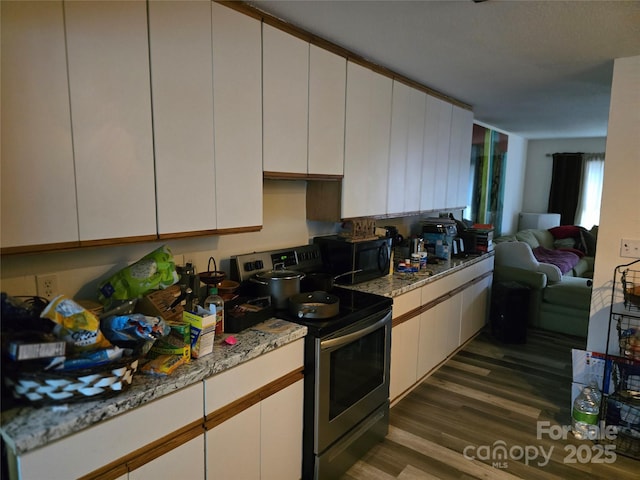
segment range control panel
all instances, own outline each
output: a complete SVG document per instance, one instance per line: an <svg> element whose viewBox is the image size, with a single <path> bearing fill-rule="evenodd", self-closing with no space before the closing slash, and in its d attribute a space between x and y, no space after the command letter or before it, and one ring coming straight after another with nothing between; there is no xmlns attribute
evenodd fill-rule
<svg viewBox="0 0 640 480"><path fill-rule="evenodd" d="M230 267L231 271L230 274L232 279L239 281L244 281L258 273L267 272L276 269L280 269L293 270L307 272L318 271L322 269L322 261L319 246L311 244L297 247L238 255L231 257Z"/></svg>

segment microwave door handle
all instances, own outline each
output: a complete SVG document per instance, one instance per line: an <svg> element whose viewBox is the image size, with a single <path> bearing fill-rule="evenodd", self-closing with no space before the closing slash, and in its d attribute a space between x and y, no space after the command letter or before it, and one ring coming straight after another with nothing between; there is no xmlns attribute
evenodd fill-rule
<svg viewBox="0 0 640 480"><path fill-rule="evenodd" d="M388 246L387 242L383 242L380 247L379 249L378 256L378 268L380 272L384 271L385 267L386 266L389 254L388 251Z"/></svg>
<svg viewBox="0 0 640 480"><path fill-rule="evenodd" d="M331 349L335 349L359 339L380 328L389 321L390 312L379 320L363 329L354 332L335 338L324 340L320 342L320 350L325 351Z"/></svg>

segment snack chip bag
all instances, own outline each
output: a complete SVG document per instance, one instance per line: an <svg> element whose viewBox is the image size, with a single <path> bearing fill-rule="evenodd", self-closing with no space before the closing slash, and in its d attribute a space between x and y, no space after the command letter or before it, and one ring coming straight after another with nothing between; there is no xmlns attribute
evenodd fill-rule
<svg viewBox="0 0 640 480"><path fill-rule="evenodd" d="M60 295L52 300L42 312L41 317L50 319L57 324L53 331L54 335L67 342L70 346L72 351L83 351L101 349L111 347L110 342L105 338L100 329L100 321L95 315L64 295Z"/></svg>
<svg viewBox="0 0 640 480"><path fill-rule="evenodd" d="M135 263L119 271L106 281L98 285L98 300L106 306L115 300L124 300L140 298L150 291L167 288L179 281L179 275L176 270L174 260L170 249L165 245L153 251Z"/></svg>

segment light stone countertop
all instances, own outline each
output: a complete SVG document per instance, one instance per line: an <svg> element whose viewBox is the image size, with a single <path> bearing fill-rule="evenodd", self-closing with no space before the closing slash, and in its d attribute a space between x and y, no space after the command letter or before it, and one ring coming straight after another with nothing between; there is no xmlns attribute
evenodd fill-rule
<svg viewBox="0 0 640 480"><path fill-rule="evenodd" d="M129 388L117 395L107 398L64 405L46 406L37 408L28 406L15 408L2 412L0 430L6 444L16 455L20 455L72 434L115 416L198 382L306 336L307 328L290 322L273 318L233 335L237 340L236 345L228 345L222 341L230 335L226 334L215 340L213 353L181 366L169 376L154 376L137 372Z"/></svg>
<svg viewBox="0 0 640 480"><path fill-rule="evenodd" d="M440 260L438 264L428 264L426 272L410 273L402 273L398 272L373 280L359 284L353 285L340 285L340 287L351 289L384 296L392 298L403 294L454 273L462 269L484 260L495 254L491 252L487 254L469 256L465 258L454 258L448 261Z"/></svg>

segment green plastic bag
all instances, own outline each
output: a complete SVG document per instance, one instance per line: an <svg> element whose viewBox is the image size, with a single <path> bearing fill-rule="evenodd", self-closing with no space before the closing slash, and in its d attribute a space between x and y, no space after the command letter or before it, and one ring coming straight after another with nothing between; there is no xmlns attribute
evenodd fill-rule
<svg viewBox="0 0 640 480"><path fill-rule="evenodd" d="M103 305L108 305L115 300L125 300L139 298L152 291L166 288L178 282L180 277L176 270L173 256L169 248L164 245L144 257L135 263L119 271L106 281L98 284L98 299Z"/></svg>

